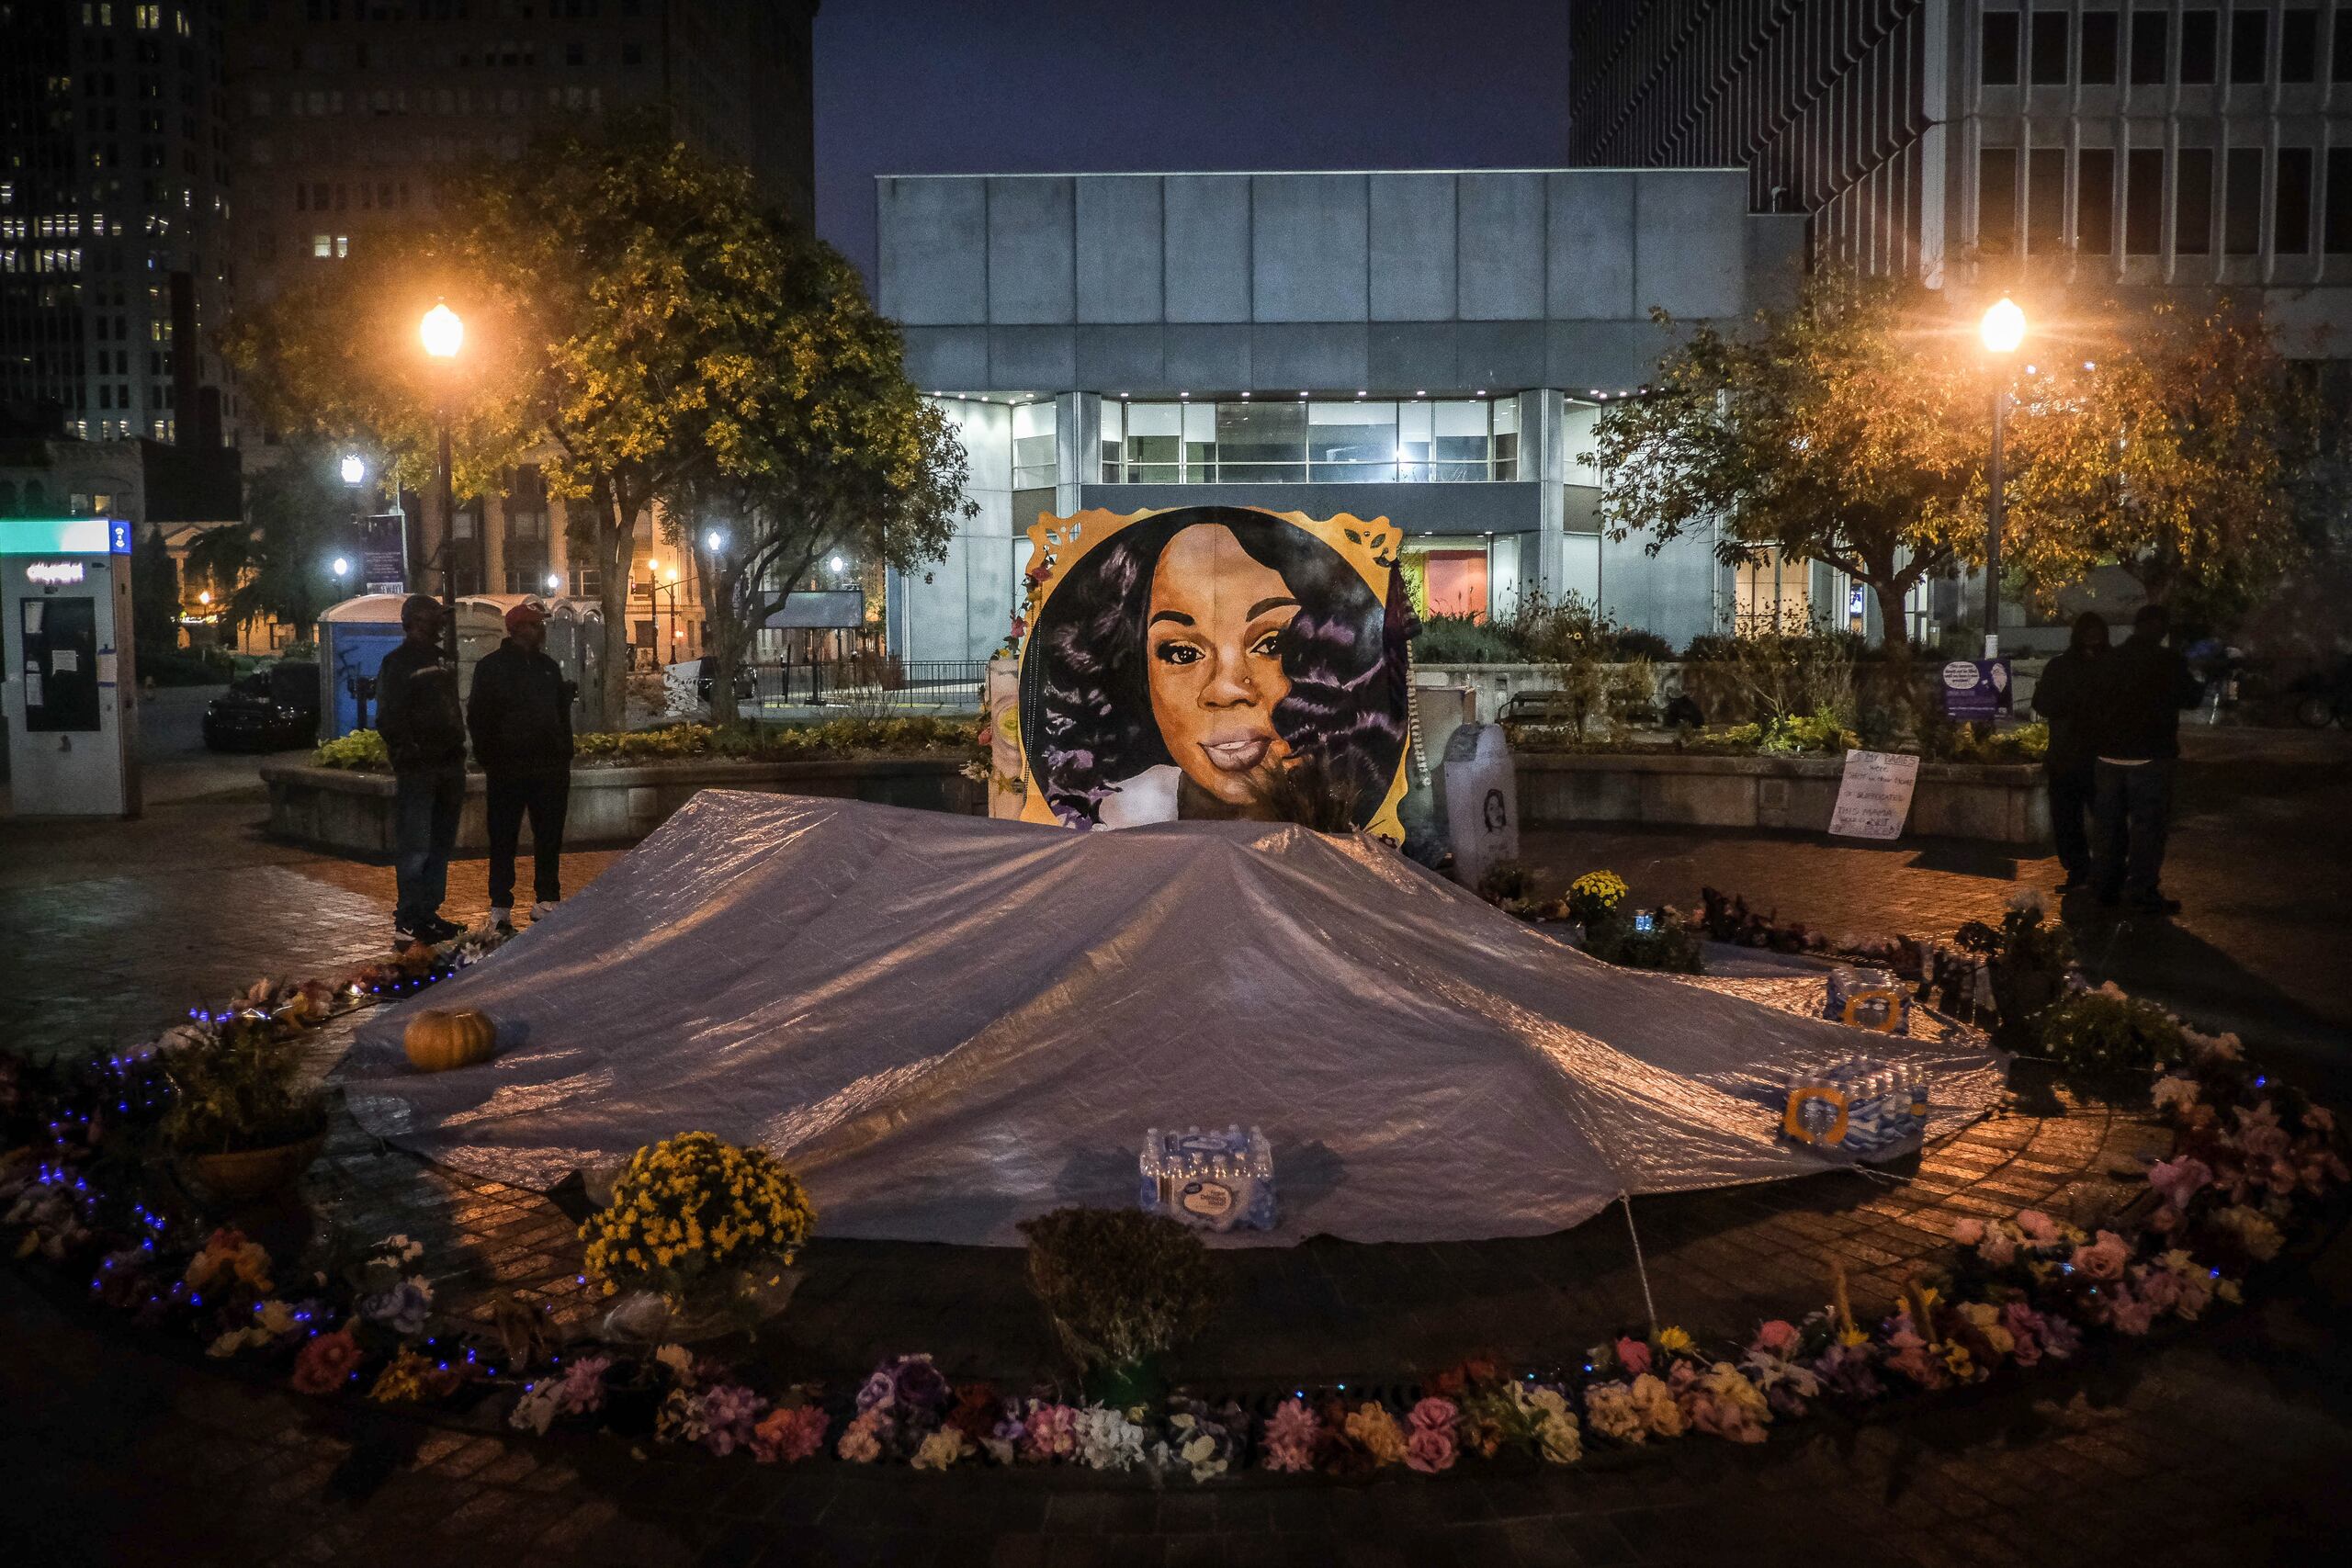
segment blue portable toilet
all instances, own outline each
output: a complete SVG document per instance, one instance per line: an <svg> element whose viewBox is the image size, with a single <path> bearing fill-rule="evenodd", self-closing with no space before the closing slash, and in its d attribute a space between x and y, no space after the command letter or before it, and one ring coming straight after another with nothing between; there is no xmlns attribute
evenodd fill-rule
<svg viewBox="0 0 2352 1568"><path fill-rule="evenodd" d="M319 616L317 631L322 693L322 730L324 739L337 739L356 729L375 728L374 682L383 658L404 638L399 616L404 595L366 594L332 605ZM458 603L460 694L469 690L472 664L503 637L503 611L477 597Z"/></svg>

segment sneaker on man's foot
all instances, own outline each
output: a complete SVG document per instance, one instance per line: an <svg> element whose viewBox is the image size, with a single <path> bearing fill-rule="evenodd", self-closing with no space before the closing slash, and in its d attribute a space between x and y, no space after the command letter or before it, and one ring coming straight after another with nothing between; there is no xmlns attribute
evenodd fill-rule
<svg viewBox="0 0 2352 1568"><path fill-rule="evenodd" d="M434 945L447 942L464 933L467 928L435 915L421 924L417 932L419 939Z"/></svg>
<svg viewBox="0 0 2352 1568"><path fill-rule="evenodd" d="M547 919L554 914L558 907L558 902L554 900L537 900L530 907L529 915L533 924Z"/></svg>
<svg viewBox="0 0 2352 1568"><path fill-rule="evenodd" d="M402 951L424 940L412 926L396 922L393 934L393 942L396 951Z"/></svg>
<svg viewBox="0 0 2352 1568"><path fill-rule="evenodd" d="M489 913L489 919L492 929L502 932L512 933L514 928L511 908L492 907Z"/></svg>

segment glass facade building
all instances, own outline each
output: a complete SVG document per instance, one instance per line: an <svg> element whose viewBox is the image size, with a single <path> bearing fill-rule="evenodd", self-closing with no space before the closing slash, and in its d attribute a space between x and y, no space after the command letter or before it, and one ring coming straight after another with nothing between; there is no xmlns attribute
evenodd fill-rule
<svg viewBox="0 0 2352 1568"><path fill-rule="evenodd" d="M1741 172L1594 173L1530 170L1021 176L887 176L877 183L878 304L904 328L910 372L957 424L978 510L936 567L888 579L886 634L894 651L911 660L983 658L1003 641L1029 548L1023 535L1041 514L1218 503L1391 520L1424 569L1435 609L1502 615L1528 592L1578 593L1623 621L1679 639L1730 626L1738 585L1702 534L1656 554L1599 532L1599 477L1584 459L1599 407L1644 382L1666 342L1649 318L1654 305L1682 320L1732 321L1793 293L1800 260L1802 220L1751 214Z"/></svg>

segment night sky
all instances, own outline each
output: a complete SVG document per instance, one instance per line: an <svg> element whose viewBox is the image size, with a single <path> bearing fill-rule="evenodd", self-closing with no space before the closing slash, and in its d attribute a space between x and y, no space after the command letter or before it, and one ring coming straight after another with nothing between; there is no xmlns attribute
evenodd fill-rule
<svg viewBox="0 0 2352 1568"><path fill-rule="evenodd" d="M873 176L885 174L1560 166L1566 157L1567 5L1553 0L824 0L815 23L818 229L872 277L875 248Z"/></svg>

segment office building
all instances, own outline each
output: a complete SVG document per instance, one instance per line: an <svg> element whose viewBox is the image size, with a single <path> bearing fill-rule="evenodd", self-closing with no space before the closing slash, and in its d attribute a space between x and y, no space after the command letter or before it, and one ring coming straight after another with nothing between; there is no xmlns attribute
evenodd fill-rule
<svg viewBox="0 0 2352 1568"><path fill-rule="evenodd" d="M1529 592L1579 595L1623 621L1679 640L1725 626L1751 584L1716 560L1711 536L1686 536L1652 557L1639 536L1615 543L1598 531L1598 475L1581 460L1602 403L1641 384L1668 341L1647 312L1725 321L1794 296L1804 220L1750 214L1742 170L1657 172L1518 171L885 177L877 181L878 306L904 326L910 375L958 422L980 510L937 568L889 578L886 629L892 652L909 660L983 658L1004 639L1028 546L1021 536L1041 513L1228 503L1391 520L1425 569L1434 611L1501 615Z"/></svg>
<svg viewBox="0 0 2352 1568"><path fill-rule="evenodd" d="M0 0L0 28L9 43L0 76L0 423L27 439L151 440L218 449L222 440L226 376L206 336L224 318L230 262L224 243L229 209L222 85L222 6L216 0L143 4L99 0Z"/></svg>
<svg viewBox="0 0 2352 1568"><path fill-rule="evenodd" d="M536 139L627 107L664 104L681 140L752 171L764 197L807 220L814 208L810 29L818 0L232 0L228 62L238 201L239 303L264 302L307 267L331 266L368 244L399 244L402 233L430 221L443 180L490 163L528 179L528 154ZM466 502L454 518L454 547L442 552L443 524L418 497L426 558L452 563L460 592L598 594L598 572L570 561L563 501L549 497L536 467L514 472L503 493ZM701 652L701 618L693 570L647 517L640 522L629 626L640 657L662 660ZM270 432L247 429L247 445L269 445Z"/></svg>
<svg viewBox="0 0 2352 1568"><path fill-rule="evenodd" d="M2336 360L2352 353L2352 5L2309 0L1594 0L1577 8L1572 29L1570 156L1585 166L1744 166L1758 209L1806 214L1812 260L1978 288L2256 291L2294 355Z"/></svg>

